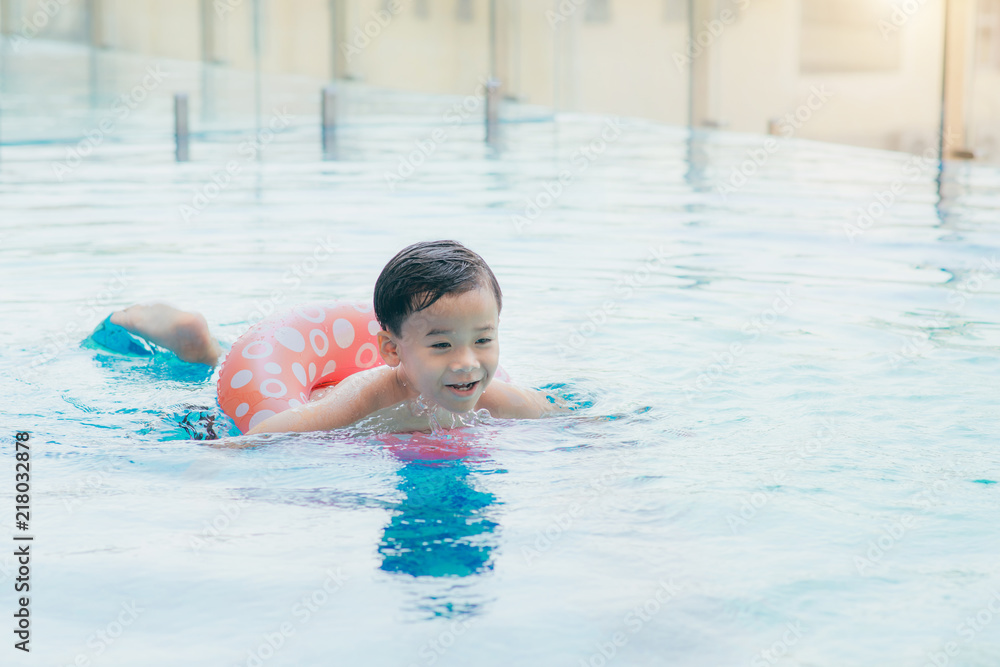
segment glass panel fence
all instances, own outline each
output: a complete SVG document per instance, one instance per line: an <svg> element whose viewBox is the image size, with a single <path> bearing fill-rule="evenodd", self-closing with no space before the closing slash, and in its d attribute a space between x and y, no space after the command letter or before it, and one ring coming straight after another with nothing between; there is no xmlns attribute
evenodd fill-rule
<svg viewBox="0 0 1000 667"><path fill-rule="evenodd" d="M961 133L950 155L1000 160L996 119L1000 113L1000 0L948 4L941 0L0 0L0 28L4 35L0 79L3 143L79 137L111 112L120 138L167 132L175 91L189 94L193 132L220 139L266 125L280 108L316 130L322 86L337 84L337 114L343 124L362 123L374 113L439 122L455 102L469 100L463 122L481 116L485 82L492 77L500 82L505 122L550 117L553 112L581 112L641 117L665 124L797 137L918 153L939 147L943 113ZM68 49L75 52L73 86L52 84L47 59ZM147 55L146 63L119 57L124 53ZM143 127L141 109L158 124Z"/></svg>

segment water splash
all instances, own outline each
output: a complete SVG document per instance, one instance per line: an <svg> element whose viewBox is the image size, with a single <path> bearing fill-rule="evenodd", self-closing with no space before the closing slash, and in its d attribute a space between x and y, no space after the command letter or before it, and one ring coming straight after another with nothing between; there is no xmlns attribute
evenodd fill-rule
<svg viewBox="0 0 1000 667"><path fill-rule="evenodd" d="M427 418L430 424L432 434L439 435L452 429L482 425L490 422L492 418L487 409L474 410L458 413L452 412L429 399L422 394L409 403L409 408L415 416Z"/></svg>

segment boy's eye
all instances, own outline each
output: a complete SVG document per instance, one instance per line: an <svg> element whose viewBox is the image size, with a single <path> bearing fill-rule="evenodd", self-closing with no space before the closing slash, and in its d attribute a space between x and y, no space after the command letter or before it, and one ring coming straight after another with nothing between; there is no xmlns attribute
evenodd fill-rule
<svg viewBox="0 0 1000 667"><path fill-rule="evenodd" d="M450 347L450 343L446 342L439 342L430 345L430 347L438 349L445 349ZM481 338L476 341L477 344L487 344L492 342L493 338Z"/></svg>

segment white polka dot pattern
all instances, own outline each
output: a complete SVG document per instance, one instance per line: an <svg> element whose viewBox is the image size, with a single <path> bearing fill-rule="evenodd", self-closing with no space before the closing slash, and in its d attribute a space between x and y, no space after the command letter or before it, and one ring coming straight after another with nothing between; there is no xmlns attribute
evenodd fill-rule
<svg viewBox="0 0 1000 667"><path fill-rule="evenodd" d="M318 329L312 329L309 334L310 343L313 350L317 355L321 357L326 355L329 349L329 341L325 333Z"/></svg>
<svg viewBox="0 0 1000 667"><path fill-rule="evenodd" d="M273 352L273 347L268 341L254 341L245 347L242 351L242 356L247 359L257 359L269 357Z"/></svg>
<svg viewBox="0 0 1000 667"><path fill-rule="evenodd" d="M315 307L303 306L305 307L296 308L295 313L307 321L314 323L319 323L324 321L326 315L324 309L320 307Z"/></svg>
<svg viewBox="0 0 1000 667"><path fill-rule="evenodd" d="M340 348L345 349L349 348L355 339L355 332L353 327L350 322L344 319L338 319L333 322L332 330L335 342Z"/></svg>
<svg viewBox="0 0 1000 667"><path fill-rule="evenodd" d="M275 333L276 340L284 346L293 351L300 353L304 351L305 347L305 340L301 332L291 327L281 327Z"/></svg>
<svg viewBox="0 0 1000 667"><path fill-rule="evenodd" d="M246 385L253 379L253 372L247 369L243 369L234 374L230 381L230 388L237 389Z"/></svg>
<svg viewBox="0 0 1000 667"><path fill-rule="evenodd" d="M258 412L249 420L247 430L251 429L261 422L277 414L275 411L266 409Z"/></svg>
<svg viewBox="0 0 1000 667"><path fill-rule="evenodd" d="M271 398L276 398L283 397L287 392L287 386L279 380L272 378L264 381L260 384L260 392L263 396Z"/></svg>
<svg viewBox="0 0 1000 667"><path fill-rule="evenodd" d="M310 395L317 386L335 384L351 374L383 364L378 354L376 334L380 329L370 304L333 302L298 306L288 311L274 314L250 328L234 345L221 368L217 385L220 405L244 433L274 414L306 404Z"/></svg>
<svg viewBox="0 0 1000 667"><path fill-rule="evenodd" d="M365 343L359 347L355 359L355 363L359 368L366 369L372 367L379 358L377 350L374 344L370 343Z"/></svg>

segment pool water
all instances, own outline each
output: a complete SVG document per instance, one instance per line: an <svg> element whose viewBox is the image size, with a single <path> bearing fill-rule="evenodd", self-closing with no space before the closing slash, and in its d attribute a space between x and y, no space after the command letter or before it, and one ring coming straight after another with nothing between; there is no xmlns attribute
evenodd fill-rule
<svg viewBox="0 0 1000 667"><path fill-rule="evenodd" d="M77 163L69 151L146 77L149 61L38 42L4 59L0 161L0 389L6 397L0 454L12 470L15 430L32 432L32 655L3 646L3 664L191 665L859 665L1000 665L1000 453L997 449L1000 237L996 223L1000 174L988 167L783 138L758 166L762 137L508 106L501 141L487 146L477 114L454 124L447 113L464 99L344 86L336 151L322 156L315 108L322 81L266 77L259 123L253 111L253 76L160 61L163 80ZM229 343L267 312L309 301L368 298L382 264L406 243L433 238L457 238L487 258L504 289L501 363L521 385L555 385L582 406L569 415L534 421L487 420L459 434L433 436L433 449L386 443L360 427L335 432L232 438L214 405L214 373L167 357L126 357L79 344L109 312L134 302L160 298L204 314L216 336ZM195 89L196 136L190 164L173 162L170 94ZM3 613L12 627L15 560L7 547L0 558ZM0 525L13 535L14 486L6 474Z"/></svg>

